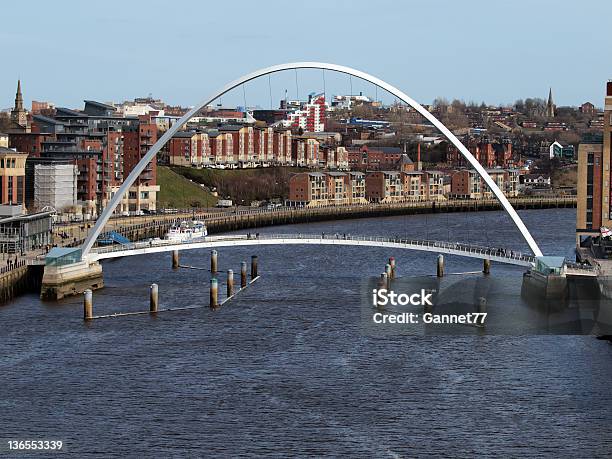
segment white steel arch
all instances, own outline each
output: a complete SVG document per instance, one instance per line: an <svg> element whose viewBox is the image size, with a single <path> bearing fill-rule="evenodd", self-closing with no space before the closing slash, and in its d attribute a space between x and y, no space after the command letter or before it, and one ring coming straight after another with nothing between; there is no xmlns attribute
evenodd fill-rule
<svg viewBox="0 0 612 459"><path fill-rule="evenodd" d="M482 166L457 137L426 109L403 92L391 85L367 73L344 66L334 64L315 62L297 62L276 65L252 72L231 82L194 107L174 124L151 148L135 167L115 194L99 218L82 247L81 259L85 260L94 244L116 207L148 163L152 160L166 143L201 109L231 90L249 81L265 75L288 70L301 69L314 69L329 70L354 76L367 81L385 90L412 107L435 126L461 153L484 180L515 224L535 256L542 256L542 252L519 216L506 197Z"/></svg>

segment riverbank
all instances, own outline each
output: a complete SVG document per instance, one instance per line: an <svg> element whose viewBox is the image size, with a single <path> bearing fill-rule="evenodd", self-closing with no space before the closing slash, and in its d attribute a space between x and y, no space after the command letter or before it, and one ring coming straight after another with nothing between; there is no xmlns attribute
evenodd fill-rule
<svg viewBox="0 0 612 459"><path fill-rule="evenodd" d="M237 230L279 225L350 219L420 214L491 211L502 209L501 203L494 199L484 200L459 200L404 202L389 204L377 204L304 208L252 209L204 209L192 212L184 212L176 214L118 218L110 220L105 227L105 231L115 231L134 241L155 237L163 237L172 224L179 221L193 218L205 221L210 234ZM576 197L545 198L537 197L522 197L508 199L516 210L527 209L570 208L576 207ZM63 225L56 230L58 234L65 232L69 237L63 240L56 237L56 244L67 246L78 246L84 241L94 222Z"/></svg>
<svg viewBox="0 0 612 459"><path fill-rule="evenodd" d="M219 232L278 225L337 220L393 216L404 215L467 212L490 211L503 209L501 205L495 198L486 200L459 200L408 202L389 204L375 204L352 206L323 207L261 211L231 215L207 217L206 222L210 232ZM510 202L516 210L525 209L571 208L577 206L575 197L561 198L511 198Z"/></svg>

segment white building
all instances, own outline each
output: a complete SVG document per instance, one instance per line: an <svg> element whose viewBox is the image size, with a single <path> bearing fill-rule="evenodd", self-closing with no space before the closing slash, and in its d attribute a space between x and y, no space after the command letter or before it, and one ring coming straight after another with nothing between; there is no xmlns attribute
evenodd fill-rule
<svg viewBox="0 0 612 459"><path fill-rule="evenodd" d="M77 187L78 169L76 165L72 164L58 164L54 165L38 164L34 168L34 207L39 210L49 206L61 212L76 205L77 201Z"/></svg>

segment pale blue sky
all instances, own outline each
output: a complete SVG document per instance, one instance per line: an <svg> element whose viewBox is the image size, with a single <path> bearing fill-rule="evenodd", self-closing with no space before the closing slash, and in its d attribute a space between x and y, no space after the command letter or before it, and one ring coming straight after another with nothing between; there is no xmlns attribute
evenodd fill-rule
<svg viewBox="0 0 612 459"><path fill-rule="evenodd" d="M192 105L228 81L256 69L277 63L305 60L317 60L347 65L371 73L402 89L418 101L428 103L438 96L492 103L510 103L519 98L546 96L551 85L557 105L577 105L587 100L602 106L605 80L612 78L612 1L594 0L587 2L552 0L440 0L398 1L381 0L239 1L105 1L52 1L8 2L2 5L0 95L0 109L12 106L17 78L22 78L25 101L29 107L31 99L52 101L60 106L81 107L84 98L113 102L151 94L173 104ZM267 78L246 87L247 104L271 105ZM322 72L306 71L298 73L298 96L322 89ZM274 106L287 88L290 98L296 95L295 74L271 77ZM350 84L346 76L332 76L326 73L327 93L349 92ZM243 104L242 89L222 100L224 104ZM375 95L371 86L352 80L353 90Z"/></svg>

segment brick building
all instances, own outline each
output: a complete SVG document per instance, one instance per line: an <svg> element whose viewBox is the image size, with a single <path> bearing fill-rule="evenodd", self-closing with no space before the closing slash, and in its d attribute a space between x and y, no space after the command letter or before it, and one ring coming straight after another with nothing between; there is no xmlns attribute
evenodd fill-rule
<svg viewBox="0 0 612 459"><path fill-rule="evenodd" d="M577 235L588 235L599 234L599 229L603 225L602 204L606 193L603 187L604 166L604 141L603 136L599 135L585 137L578 146L577 197L576 228Z"/></svg>
<svg viewBox="0 0 612 459"><path fill-rule="evenodd" d="M293 175L290 179L289 205L296 206L316 206L331 205L354 204L363 204L367 203L366 196L366 186L364 174L359 172L352 172L348 173L340 172L306 172Z"/></svg>
<svg viewBox="0 0 612 459"><path fill-rule="evenodd" d="M491 141L489 138L473 137L464 138L463 143L470 152L483 167L488 168L499 167L506 168L513 165L513 159L512 144L507 138L500 141ZM454 145L448 144L447 151L446 162L452 167L464 167L470 164Z"/></svg>
<svg viewBox="0 0 612 459"><path fill-rule="evenodd" d="M0 204L4 205L7 204L24 204L25 200L25 166L27 155L5 147L0 147Z"/></svg>
<svg viewBox="0 0 612 459"><path fill-rule="evenodd" d="M150 115L139 115L137 123L126 127L123 131L123 170L124 180L128 176L157 140L157 128ZM128 197L123 200L120 206L119 212L129 211L133 212L143 210L155 210L157 194L160 189L156 182L157 170L157 163L155 158L146 165L128 192ZM119 188L118 187L112 191L114 192Z"/></svg>

